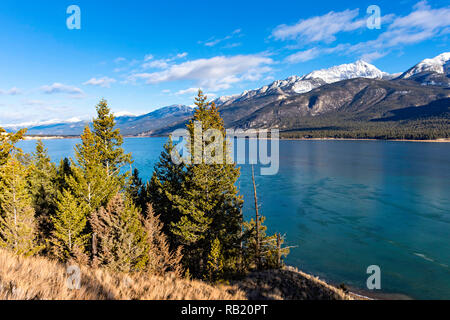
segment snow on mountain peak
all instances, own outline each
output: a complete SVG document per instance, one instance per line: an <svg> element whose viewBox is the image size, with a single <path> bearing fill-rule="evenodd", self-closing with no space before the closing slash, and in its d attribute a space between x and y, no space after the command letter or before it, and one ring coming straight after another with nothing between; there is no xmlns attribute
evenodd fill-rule
<svg viewBox="0 0 450 320"><path fill-rule="evenodd" d="M117 112L114 112L114 116L117 117L121 117L125 116L134 117L136 116L136 114L126 111L121 111Z"/></svg>
<svg viewBox="0 0 450 320"><path fill-rule="evenodd" d="M315 79L321 79L327 83L331 83L340 81L350 79L362 77L364 78L379 79L383 78L386 74L378 69L373 65L366 62L362 60L359 60L354 63L338 65L327 69L323 69L312 72L306 75L301 78L302 80Z"/></svg>
<svg viewBox="0 0 450 320"><path fill-rule="evenodd" d="M217 98L214 102L218 105L226 105L238 101L261 95L276 93L281 95L288 94L297 94L306 93L316 88L326 84L348 79L363 77L363 78L380 79L387 76L388 74L381 71L374 66L362 60L359 60L354 63L340 65L325 69L314 71L301 77L295 75L291 76L284 80L277 80L258 89L246 91L240 94L229 96L224 96Z"/></svg>
<svg viewBox="0 0 450 320"><path fill-rule="evenodd" d="M434 72L449 75L450 73L450 52L445 52L435 57L430 59L425 59L414 66L403 74L402 74L400 78L405 79L409 78L414 75L423 72Z"/></svg>

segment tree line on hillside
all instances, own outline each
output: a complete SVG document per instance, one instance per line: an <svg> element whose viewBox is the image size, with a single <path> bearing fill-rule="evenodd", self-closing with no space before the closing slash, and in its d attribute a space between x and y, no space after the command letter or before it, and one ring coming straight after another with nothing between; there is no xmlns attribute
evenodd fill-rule
<svg viewBox="0 0 450 320"><path fill-rule="evenodd" d="M450 118L448 117L432 117L421 119L393 121L359 121L344 119L335 119L331 117L325 117L317 119L304 119L301 124L292 125L292 129L283 131L279 134L283 138L337 138L360 139L382 139L387 140L391 139L418 140L432 140L442 138L450 138Z"/></svg>
<svg viewBox="0 0 450 320"><path fill-rule="evenodd" d="M97 116L93 121L92 129L86 125L80 143L76 145L74 159L61 159L59 165L53 164L43 143L38 140L34 154L26 154L15 144L24 138L25 130L8 134L0 127L0 246L20 255L42 255L67 263L75 263L122 272L146 272L157 275L163 275L168 272L213 282L227 280L254 270L280 268L282 264L281 258L288 254L289 249L282 246L283 238L278 234L267 236L263 217L259 215L245 223L242 213L243 200L236 185L241 171L231 162L210 165L204 162L188 164L172 162L171 154L175 147L170 137L165 145L150 181L143 182L137 169L132 169L133 158L122 149L123 138L115 126L115 119L104 99L96 106ZM203 132L213 127L225 134L224 125L217 108L199 90L194 117L187 125L187 130L193 135L195 121L201 121ZM213 141L204 141L201 145L202 151Z"/></svg>

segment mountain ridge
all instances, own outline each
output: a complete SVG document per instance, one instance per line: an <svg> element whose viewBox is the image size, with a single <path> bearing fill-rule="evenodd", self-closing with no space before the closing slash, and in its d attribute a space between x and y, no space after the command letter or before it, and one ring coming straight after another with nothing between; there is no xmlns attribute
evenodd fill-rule
<svg viewBox="0 0 450 320"><path fill-rule="evenodd" d="M428 105L435 100L442 104L447 103L450 85L449 63L450 52L445 52L435 57L423 60L402 73L396 74L389 74L362 60L351 63L313 71L302 76L293 75L283 80L276 80L269 84L253 90L246 90L240 94L219 97L212 101L218 106L226 126L236 128L278 128L284 130L295 130L303 122L308 122L314 117L356 121L373 121L370 117L360 119L361 114L376 114L381 118L380 110L386 113L401 109L417 114L418 110L408 108ZM168 135L172 130L183 126L193 113L193 108L182 105L170 105L140 116L125 115L116 118L117 124L123 135L134 136ZM41 126L33 126L29 128L28 135L79 135L88 121L64 123L53 123ZM440 117L446 120L445 109L440 115L424 111L424 118ZM293 113L292 105L297 109ZM284 117L287 112L288 118Z"/></svg>

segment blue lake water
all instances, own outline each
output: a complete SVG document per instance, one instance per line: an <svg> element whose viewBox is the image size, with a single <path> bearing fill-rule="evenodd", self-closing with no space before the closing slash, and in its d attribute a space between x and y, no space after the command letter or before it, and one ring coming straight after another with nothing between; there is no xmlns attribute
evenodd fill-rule
<svg viewBox="0 0 450 320"><path fill-rule="evenodd" d="M296 246L286 260L286 264L293 265L333 283L344 283L352 287L365 288L368 275L365 270L371 265L378 265L381 269L381 292L386 293L398 293L421 299L450 299L450 144L444 143L394 142L374 141L292 141L282 140L280 144L280 169L276 176L256 176L262 214L267 216L268 231L286 233L288 245ZM126 151L132 153L137 167L144 179L149 179L166 138L128 138L124 144ZM243 164L239 185L245 201L244 214L248 219L254 214L250 167ZM62 157L73 156L73 147L80 140L74 139L44 141L54 162ZM27 152L34 151L35 141L24 141L19 144Z"/></svg>

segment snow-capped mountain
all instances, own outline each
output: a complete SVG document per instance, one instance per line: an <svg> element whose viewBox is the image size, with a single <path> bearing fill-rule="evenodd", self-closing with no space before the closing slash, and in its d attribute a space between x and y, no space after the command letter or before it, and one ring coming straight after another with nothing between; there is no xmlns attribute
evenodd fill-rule
<svg viewBox="0 0 450 320"><path fill-rule="evenodd" d="M270 84L254 90L247 90L240 94L229 96L222 96L213 101L217 104L215 105L220 105L224 106L232 103L241 102L249 99L263 96L272 95L288 96L292 94L296 94L305 93L310 91L326 83L320 79L301 80L301 78L295 75L283 80L279 80L275 81Z"/></svg>
<svg viewBox="0 0 450 320"><path fill-rule="evenodd" d="M183 105L171 105L140 116L135 116L128 112L121 112L115 113L116 117L116 126L120 129L122 134L127 135L136 135L140 133L158 129L184 120L192 116L193 112L193 108ZM90 124L89 120L74 119L59 121L53 120L40 123L16 124L18 125L3 126L6 130L15 131L26 126L28 129L27 134L32 135L80 135L86 125Z"/></svg>
<svg viewBox="0 0 450 320"><path fill-rule="evenodd" d="M16 131L22 128L28 128L42 126L51 126L59 124L65 124L69 125L75 123L80 123L84 121L79 118L75 117L65 120L57 119L53 119L42 121L33 121L14 124L1 124L2 127L8 130L12 131Z"/></svg>
<svg viewBox="0 0 450 320"><path fill-rule="evenodd" d="M450 52L445 52L433 58L429 59L425 59L411 68L400 76L401 79L408 79L417 74L425 72L431 72L440 74L444 74L449 77L450 73Z"/></svg>
<svg viewBox="0 0 450 320"><path fill-rule="evenodd" d="M317 70L305 75L299 79L303 80L320 79L328 83L332 83L344 80L356 78L360 78L381 79L387 74L381 71L373 65L366 62L362 60L359 60L354 63L338 65L327 69Z"/></svg>
<svg viewBox="0 0 450 320"><path fill-rule="evenodd" d="M306 93L314 89L323 85L349 79L360 78L381 79L390 75L381 71L374 66L364 61L360 60L354 63L338 65L327 69L317 70L300 77L295 75L283 80L278 80L273 82L269 85L264 86L258 89L254 90L245 91L241 94L229 96L224 96L217 98L214 102L218 105L228 105L248 99L258 97L265 96L271 94L277 94L281 96L288 96L294 94Z"/></svg>

